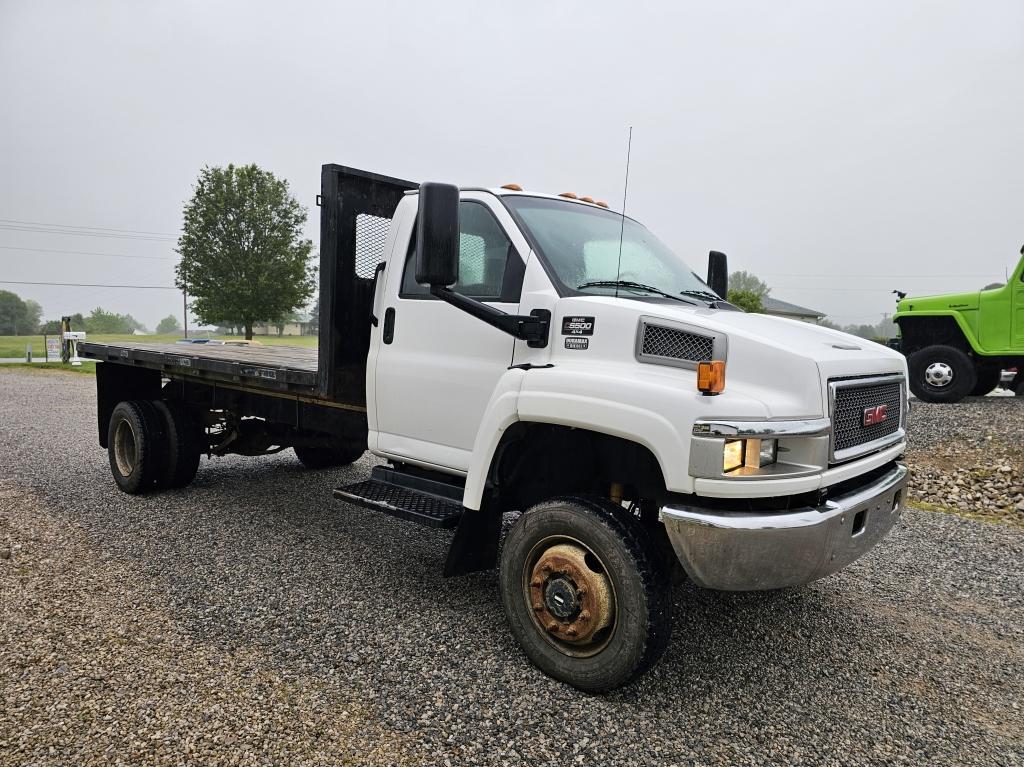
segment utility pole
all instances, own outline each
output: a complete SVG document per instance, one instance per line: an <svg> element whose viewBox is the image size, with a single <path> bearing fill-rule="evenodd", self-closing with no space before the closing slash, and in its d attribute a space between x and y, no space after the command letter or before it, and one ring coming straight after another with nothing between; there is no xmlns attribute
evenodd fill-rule
<svg viewBox="0 0 1024 767"><path fill-rule="evenodd" d="M184 336L187 340L188 336L188 320L187 297L187 290L183 288L183 308L184 330Z"/></svg>

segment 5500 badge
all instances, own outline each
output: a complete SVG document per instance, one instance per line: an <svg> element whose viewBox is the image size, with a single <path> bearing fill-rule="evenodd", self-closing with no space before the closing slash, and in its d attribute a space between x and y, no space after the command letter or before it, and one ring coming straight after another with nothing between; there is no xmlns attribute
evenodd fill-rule
<svg viewBox="0 0 1024 767"><path fill-rule="evenodd" d="M564 341L565 349L584 350L589 348L589 338L594 332L595 318L591 316L564 316L562 322L562 334L567 336Z"/></svg>
<svg viewBox="0 0 1024 767"><path fill-rule="evenodd" d="M562 335L588 336L593 335L595 320L594 316L564 316L562 322Z"/></svg>

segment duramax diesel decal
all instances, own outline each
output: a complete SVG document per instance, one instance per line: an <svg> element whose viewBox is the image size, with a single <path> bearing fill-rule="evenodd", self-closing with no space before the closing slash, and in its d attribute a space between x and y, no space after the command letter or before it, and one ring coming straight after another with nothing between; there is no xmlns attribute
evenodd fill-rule
<svg viewBox="0 0 1024 767"><path fill-rule="evenodd" d="M595 320L594 316L564 316L562 322L562 335L587 336L593 335Z"/></svg>
<svg viewBox="0 0 1024 767"><path fill-rule="evenodd" d="M564 344L566 349L577 350L586 350L589 346L589 338L577 336L570 336L565 338Z"/></svg>

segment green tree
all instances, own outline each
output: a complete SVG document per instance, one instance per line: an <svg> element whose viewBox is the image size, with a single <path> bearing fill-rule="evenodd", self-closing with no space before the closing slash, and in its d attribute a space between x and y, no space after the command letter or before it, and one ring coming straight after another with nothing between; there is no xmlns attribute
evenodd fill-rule
<svg viewBox="0 0 1024 767"><path fill-rule="evenodd" d="M34 300L24 299L25 308L23 317L25 325L30 329L24 332L33 333L38 332L42 321L42 308L40 304Z"/></svg>
<svg viewBox="0 0 1024 767"><path fill-rule="evenodd" d="M39 332L41 322L42 310L41 306L34 300L24 300L11 291L0 290L0 335L29 335Z"/></svg>
<svg viewBox="0 0 1024 767"><path fill-rule="evenodd" d="M173 334L182 330L177 318L173 315L169 315L158 322L156 329L156 333L161 334Z"/></svg>
<svg viewBox="0 0 1024 767"><path fill-rule="evenodd" d="M753 274L745 271L737 271L729 275L729 293L731 294L733 290L740 292L749 292L757 295L759 299L762 299L770 293L770 287L763 281Z"/></svg>
<svg viewBox="0 0 1024 767"><path fill-rule="evenodd" d="M835 330L842 330L842 327L836 323L826 318L822 318L816 323L820 326Z"/></svg>
<svg viewBox="0 0 1024 767"><path fill-rule="evenodd" d="M762 301L762 297L753 291L741 289L734 289L730 287L727 300L731 303L747 312L754 313L764 313L764 307Z"/></svg>
<svg viewBox="0 0 1024 767"><path fill-rule="evenodd" d="M0 335L19 335L31 332L26 326L26 309L25 302L15 293L0 289Z"/></svg>
<svg viewBox="0 0 1024 767"><path fill-rule="evenodd" d="M89 333L96 334L124 334L131 333L136 329L140 330L144 329L142 325L130 315L126 314L123 315L105 311L100 307L96 307L84 321L85 330ZM71 327L75 327L74 322Z"/></svg>
<svg viewBox="0 0 1024 767"><path fill-rule="evenodd" d="M301 237L308 213L289 192L287 182L253 164L245 166L203 167L196 183L192 199L185 205L183 233L179 239L177 252L181 255L175 283L192 297L191 308L202 323L239 325L244 328L246 338L251 340L253 324L275 320L304 305L315 289L315 268L311 264L312 241Z"/></svg>

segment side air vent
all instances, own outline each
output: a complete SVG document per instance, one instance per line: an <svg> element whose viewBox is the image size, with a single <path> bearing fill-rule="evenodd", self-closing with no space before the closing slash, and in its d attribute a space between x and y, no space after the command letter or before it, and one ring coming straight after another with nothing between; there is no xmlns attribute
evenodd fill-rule
<svg viewBox="0 0 1024 767"><path fill-rule="evenodd" d="M652 319L641 319L637 341L636 356L639 361L657 364L673 365L695 369L698 362L725 358L726 339L724 335L703 329L663 324Z"/></svg>

